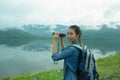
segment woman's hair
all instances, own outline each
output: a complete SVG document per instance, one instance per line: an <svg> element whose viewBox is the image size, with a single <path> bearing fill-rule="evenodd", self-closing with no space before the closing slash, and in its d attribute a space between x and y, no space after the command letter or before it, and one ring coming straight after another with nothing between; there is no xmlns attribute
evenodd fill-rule
<svg viewBox="0 0 120 80"><path fill-rule="evenodd" d="M68 28L70 29L74 29L75 32L77 36L78 34L78 41L80 42L80 46L82 43L81 39L82 31L79 26L75 25L72 25Z"/></svg>

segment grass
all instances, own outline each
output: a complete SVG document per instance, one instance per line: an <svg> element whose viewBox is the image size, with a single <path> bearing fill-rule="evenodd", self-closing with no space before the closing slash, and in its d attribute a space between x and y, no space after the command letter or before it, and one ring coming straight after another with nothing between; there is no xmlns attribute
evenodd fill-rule
<svg viewBox="0 0 120 80"><path fill-rule="evenodd" d="M101 58L97 60L97 67L99 75L100 80L120 80L120 54L115 54L117 55L108 56L110 57ZM58 69L60 70L55 70L43 71L35 74L29 75L24 75L26 74L16 77L15 77L12 79L11 79L8 77L4 78L4 80L62 80L63 73L62 75L63 72L62 69Z"/></svg>
<svg viewBox="0 0 120 80"><path fill-rule="evenodd" d="M100 75L100 79L104 79L105 78L111 80L120 80L120 54L117 54L117 55L106 57L108 58L102 58L97 60L97 65L98 63L97 67L98 65L98 70Z"/></svg>

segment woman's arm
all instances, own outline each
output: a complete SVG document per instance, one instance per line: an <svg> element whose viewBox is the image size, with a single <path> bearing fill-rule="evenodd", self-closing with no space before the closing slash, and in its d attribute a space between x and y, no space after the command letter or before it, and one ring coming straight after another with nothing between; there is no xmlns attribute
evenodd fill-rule
<svg viewBox="0 0 120 80"><path fill-rule="evenodd" d="M68 47L66 48L61 52L58 54L57 53L52 55L52 58L55 62L56 61L68 58L69 57L73 56L73 54L75 51L74 47Z"/></svg>
<svg viewBox="0 0 120 80"><path fill-rule="evenodd" d="M53 45L52 50L52 54L55 54L57 51L57 42L59 37L59 33L55 33L53 36Z"/></svg>
<svg viewBox="0 0 120 80"><path fill-rule="evenodd" d="M60 37L60 41L62 49L64 49L64 44L63 39L64 38Z"/></svg>

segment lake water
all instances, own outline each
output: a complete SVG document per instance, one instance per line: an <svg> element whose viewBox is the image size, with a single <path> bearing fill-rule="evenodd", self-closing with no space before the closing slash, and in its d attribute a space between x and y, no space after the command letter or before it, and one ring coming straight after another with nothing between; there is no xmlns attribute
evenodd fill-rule
<svg viewBox="0 0 120 80"><path fill-rule="evenodd" d="M0 79L3 79L5 77L13 77L23 74L33 74L37 72L44 71L42 70L57 69L62 68L63 65L62 64L63 61L59 61L57 65L54 64L51 58L52 46L52 40L50 39L45 39L39 40L27 41L27 39L25 43L25 41L16 40L10 39L12 40L8 40L5 42L1 42L0 45ZM107 48L99 47L94 47L99 45L92 45L88 44L88 45L95 54L94 54L96 59L98 58L107 56L112 55L116 53L120 52L119 49L120 48L114 48L114 46L109 46L109 44Z"/></svg>

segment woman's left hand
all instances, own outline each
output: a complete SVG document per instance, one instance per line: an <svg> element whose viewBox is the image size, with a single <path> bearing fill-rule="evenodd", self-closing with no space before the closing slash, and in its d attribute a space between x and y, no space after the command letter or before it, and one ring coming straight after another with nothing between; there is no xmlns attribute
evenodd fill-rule
<svg viewBox="0 0 120 80"><path fill-rule="evenodd" d="M57 41L59 37L59 34L61 33L56 32L58 33L54 33L53 38L54 41Z"/></svg>

